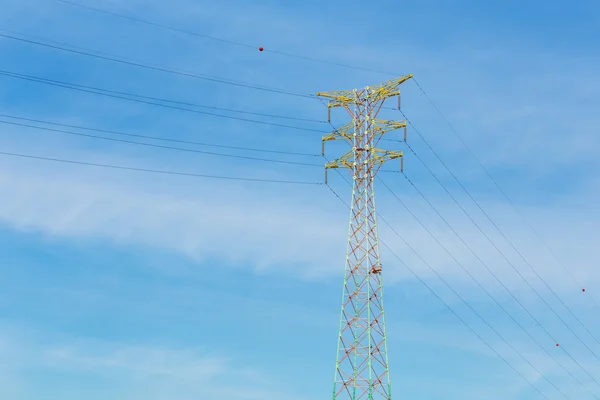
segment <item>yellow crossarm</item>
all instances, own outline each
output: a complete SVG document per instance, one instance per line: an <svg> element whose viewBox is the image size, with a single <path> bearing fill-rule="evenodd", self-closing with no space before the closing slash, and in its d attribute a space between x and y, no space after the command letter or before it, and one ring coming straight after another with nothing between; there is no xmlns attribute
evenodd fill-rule
<svg viewBox="0 0 600 400"><path fill-rule="evenodd" d="M352 90L340 90L325 92L316 92L317 96L329 99L328 107L331 108L349 105L355 103L357 97L357 93L363 94L366 90L364 94L367 99L369 97L374 98L383 99L400 95L400 90L399 88L402 83L413 77L412 73L408 75L383 82L373 86L367 87L358 91L356 89Z"/></svg>
<svg viewBox="0 0 600 400"><path fill-rule="evenodd" d="M356 151L370 151L372 154L371 163L380 165L391 160L403 157L403 151L392 151L375 148L371 148L369 149L361 149ZM336 159L325 164L325 169L342 168L346 168L353 169L355 165L355 150L353 149Z"/></svg>

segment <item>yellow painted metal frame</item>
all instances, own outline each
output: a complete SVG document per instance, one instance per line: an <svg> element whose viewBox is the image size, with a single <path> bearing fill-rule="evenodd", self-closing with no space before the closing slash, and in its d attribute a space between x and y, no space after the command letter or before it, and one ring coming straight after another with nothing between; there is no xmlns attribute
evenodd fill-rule
<svg viewBox="0 0 600 400"><path fill-rule="evenodd" d="M406 121L396 121L375 119L371 121L372 127L375 136L381 136L390 131L407 127ZM354 125L352 121L329 133L322 137L323 142L327 141L344 139L352 142L353 139Z"/></svg>
<svg viewBox="0 0 600 400"><path fill-rule="evenodd" d="M400 151L392 151L384 150L376 148L370 148L363 151L369 151L375 154L370 157L372 157L370 162L374 164L382 164L385 162L402 157L404 152ZM325 163L325 168L327 169L340 168L344 167L352 169L356 166L356 162L354 161L355 155L355 149L351 150L340 157L333 161Z"/></svg>
<svg viewBox="0 0 600 400"><path fill-rule="evenodd" d="M383 82L374 86L364 88L363 90L368 90L368 97L371 97L371 100L383 99L400 95L400 85L413 77L412 73L408 75ZM339 91L319 92L316 93L317 96L330 99L328 104L328 108L332 108L342 106L346 106L354 103L356 98L356 90L337 90Z"/></svg>

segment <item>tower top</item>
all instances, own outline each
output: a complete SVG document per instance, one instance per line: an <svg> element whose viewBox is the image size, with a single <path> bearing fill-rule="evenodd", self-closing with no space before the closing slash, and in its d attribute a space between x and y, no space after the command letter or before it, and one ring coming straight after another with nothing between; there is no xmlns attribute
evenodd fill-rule
<svg viewBox="0 0 600 400"><path fill-rule="evenodd" d="M412 73L404 76L383 82L373 86L368 86L362 89L340 90L325 92L317 92L316 95L322 97L330 99L328 103L328 107L331 108L353 104L361 97L370 98L371 101L384 100L390 97L398 96L400 92L399 86L406 81L412 78Z"/></svg>
<svg viewBox="0 0 600 400"><path fill-rule="evenodd" d="M412 73L404 76L383 82L373 86L368 86L362 89L344 90L325 92L318 92L317 96L330 99L328 106L329 120L331 108L343 106L353 119L349 122L322 137L322 154L325 154L325 142L335 140L344 140L350 144L351 149L340 157L325 164L325 183L327 183L327 170L334 168L346 168L352 171L354 179L373 179L384 162L400 158L400 170L403 170L402 151L385 150L377 148L378 142L385 133L402 128L404 129L404 137L406 141L406 121L394 121L378 119L377 116L384 102L389 98L397 95L400 101L400 85L413 77Z"/></svg>

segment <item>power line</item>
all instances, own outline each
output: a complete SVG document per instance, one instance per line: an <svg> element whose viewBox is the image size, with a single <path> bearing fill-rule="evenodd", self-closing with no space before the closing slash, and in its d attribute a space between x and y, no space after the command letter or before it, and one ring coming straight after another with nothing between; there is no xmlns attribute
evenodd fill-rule
<svg viewBox="0 0 600 400"><path fill-rule="evenodd" d="M283 116L279 116L271 114L265 114L218 108L209 106L204 106L172 100L165 99L100 88L68 82L45 78L2 70L0 70L0 76L4 76L47 85L113 98L172 109L195 113L205 114L218 117L239 120L252 123L281 127L298 130L321 133L328 133L327 131L282 124L240 118L211 113L175 106L131 98L123 96L137 97L143 99L150 99L177 104L187 104L198 107L202 107L213 108L235 112L266 116L277 118L294 119L304 121L324 123L329 123L326 121L320 121L316 120ZM383 138L384 141L401 142L400 140L388 139ZM294 153L287 152L289 155ZM116 93L120 95L110 94Z"/></svg>
<svg viewBox="0 0 600 400"><path fill-rule="evenodd" d="M210 152L199 150L153 144L141 142L119 139L81 133L74 132L58 129L48 128L0 120L0 124L5 124L30 128L53 132L62 133L84 137L110 141L137 145L158 148L201 154L211 155L216 156L267 162L316 167L321 167L321 164L314 164L281 160L268 159L255 157L235 155L230 154Z"/></svg>
<svg viewBox="0 0 600 400"><path fill-rule="evenodd" d="M468 270L441 242L424 224L408 207L386 183L383 179L379 178L381 182L386 188L436 242L488 297L536 344L566 372L579 384L597 399L599 398L577 378L559 361L520 323L513 316ZM430 206L459 239L477 259L481 264L493 277L511 297L547 335L555 344L557 341L539 321L523 304L514 294L464 240L458 233L418 189L407 176L403 174L408 181L418 192ZM563 347L561 347L563 352L569 356L573 362L577 364L597 385L600 385L592 375Z"/></svg>
<svg viewBox="0 0 600 400"><path fill-rule="evenodd" d="M320 154L293 152L279 150L261 149L244 147L223 145L192 141L174 139L162 137L128 133L118 131L94 128L78 125L73 125L53 122L30 118L21 117L5 114L0 114L0 117L45 124L56 126L85 130L111 134L124 136L144 138L153 140L177 143L203 146L247 151L269 153L300 156L315 157L321 157Z"/></svg>
<svg viewBox="0 0 600 400"><path fill-rule="evenodd" d="M575 381L581 385L589 392L593 395L595 395L561 363L553 356L548 351L522 324L518 322L515 318L466 268L439 240L402 201L380 177L380 180L384 185L426 231L446 252L456 263L484 292L520 329L549 356L572 377ZM456 232L442 216L444 221L470 250L474 255L511 296L552 339L552 337L549 333L541 324L500 280L486 264L474 253L472 249ZM566 394L544 375L528 360L511 345L484 319L464 300L468 307L472 309L498 336L518 354L552 386L565 397L569 398ZM434 270L407 241L384 220L384 221L411 250L422 261L431 269ZM562 350L597 383L593 377L564 349ZM347 179L343 180L350 185ZM378 218L382 217L377 212ZM436 273L440 279L442 278Z"/></svg>
<svg viewBox="0 0 600 400"><path fill-rule="evenodd" d="M143 19L89 6L66 0L56 0L62 3L100 13L120 18L139 23L157 27L164 29L173 31L224 43L252 49L257 49L259 46L250 45L245 43L219 38L214 36L191 31L164 24ZM337 62L280 51L265 48L263 51L283 56L342 67L352 69L378 73L389 75L400 75L394 73L368 68Z"/></svg>
<svg viewBox="0 0 600 400"><path fill-rule="evenodd" d="M417 256L444 284L450 290L489 328L509 347L535 371L541 376L550 382L543 374L512 345L488 322L450 285L447 282L437 271L432 268L430 264L425 261L419 254L415 252ZM508 365L516 372L540 394L545 398L548 399L536 386L510 364ZM384 218L379 215L377 216L414 252L412 248ZM507 360L503 357L485 341L483 342L498 356L508 364ZM564 394L564 393L553 384L552 384L559 392L568 399L570 398ZM396 255L387 244L383 243L386 248L393 254ZM470 326L467 327L481 339L481 336L474 331ZM454 311L452 312L457 316L458 316ZM402 262L405 266L407 265L403 262ZM459 317L462 322L463 320Z"/></svg>
<svg viewBox="0 0 600 400"><path fill-rule="evenodd" d="M429 230L421 222L412 211L411 212L397 196L396 197L419 223L423 226L426 230L448 254L479 287L505 312L520 329L527 334L531 340L532 340L559 364L568 373L579 383L582 383L554 357L547 351L533 335L526 330L500 302L470 273ZM508 345L526 362L537 372L560 393L567 398L569 397L549 379L545 376L526 358L511 345L484 319L467 303L465 302L466 305L470 307L472 311L476 313L482 320L491 329ZM505 289L529 314L543 329L543 327L512 293L497 277L477 255L473 251L473 253L487 270L492 274ZM395 232L402 241L426 264L435 272L432 268L409 243L396 232ZM472 250L464 240L463 242L468 248ZM373 213L380 217L380 216L377 212L373 210ZM386 186L395 196L395 193L386 185ZM355 189L356 182L353 186L353 192ZM335 131L336 127L331 124L332 127ZM389 227L393 230L392 226L388 224ZM439 274L435 273L441 278ZM349 183L345 178L344 180ZM583 386L586 390L587 387ZM364 145L360 146L364 148Z"/></svg>
<svg viewBox="0 0 600 400"><path fill-rule="evenodd" d="M548 400L548 397L544 394L528 379L519 371L504 357L468 323L445 301L412 269L399 257L385 241L379 239L382 245L387 248L394 257L426 288L451 312L464 325L483 343L507 365L544 398ZM516 353L527 362L531 365L524 356L502 337L495 328L488 323L441 275L416 253L412 248L393 227L377 212L377 217L381 219L424 263L445 285L449 289L481 320ZM333 193L349 210L350 206L328 185L326 185ZM531 367L543 376L534 366Z"/></svg>
<svg viewBox="0 0 600 400"><path fill-rule="evenodd" d="M294 92L282 89L263 86L259 86L244 82L203 74L202 75L179 69L175 69L155 64L153 65L143 62L122 57L92 49L39 37L33 35L29 35L4 29L0 29L0 31L10 33L11 35L4 35L0 34L0 37L4 37L29 43L52 48L103 59L139 67L147 68L161 72L170 73L200 79L206 79L211 81L259 90L271 92L305 98L318 99L314 94ZM37 40L27 40L12 35L17 35L31 38ZM382 107L382 109L396 111L398 108L388 107ZM50 45L43 42L54 43L57 45ZM66 48L65 46L72 48L73 49ZM317 122L325 122L323 121L314 121Z"/></svg>
<svg viewBox="0 0 600 400"><path fill-rule="evenodd" d="M504 197L511 205L526 224L535 235L558 264L571 278L580 289L583 287L581 284L571 271L561 262L541 235L533 226L521 211L502 188L479 159L470 148L445 116L424 90L417 80L413 79L414 82L423 94L437 111L453 133L467 150L480 167ZM590 296L585 296L597 307L600 311L600 305Z"/></svg>
<svg viewBox="0 0 600 400"><path fill-rule="evenodd" d="M48 48L59 50L98 59L147 69L162 72L188 77L221 83L240 87L244 87L253 89L298 97L316 99L316 96L312 95L293 92L279 89L263 87L259 86L236 82L208 75L185 72L163 67L153 66L148 64L126 60L115 56L108 56L102 55L95 51L94 52L71 49L65 47L50 44L39 41L21 38L14 36L0 33L0 37Z"/></svg>
<svg viewBox="0 0 600 400"><path fill-rule="evenodd" d="M189 173L170 171L150 169L131 167L121 166L109 164L103 164L61 159L38 156L17 153L7 152L0 152L1 155L24 158L72 164L98 167L123 170L152 173L183 176L226 180L249 181L258 182L279 183L288 184L311 185L324 185L323 183L315 182L298 181L278 180L251 178L239 177L223 176L200 174Z"/></svg>
<svg viewBox="0 0 600 400"><path fill-rule="evenodd" d="M199 114L240 121L265 125L280 127L297 130L322 133L327 132L320 130L270 122L238 117L219 114L175 106L167 104L163 104L135 98L131 98L123 96L108 93L103 89L92 90L82 88L80 85L43 78L7 71L0 70L0 75L43 84L94 94L102 96L114 98L167 108ZM138 97L137 95L130 95Z"/></svg>
<svg viewBox="0 0 600 400"><path fill-rule="evenodd" d="M600 358L563 319L556 311L541 295L531 284L498 247L476 222L429 167L416 153L407 142L407 146L413 154L425 167L438 183L469 219L487 240L497 251L508 264L521 278L528 286L563 324L584 346L599 362ZM583 324L570 310L566 305L545 282L530 264L513 245L513 248L521 257L530 268L546 286L559 300L584 327L587 331L587 329ZM434 153L454 178L475 203L479 204L470 194L458 179L435 152ZM503 236L508 243L513 244L503 233L484 210L479 206L483 213ZM412 123L401 111L407 121L422 139L425 140ZM595 339L595 337L588 329L588 333Z"/></svg>
<svg viewBox="0 0 600 400"><path fill-rule="evenodd" d="M458 260L429 230L419 219L395 194L382 179L383 183L397 199L425 229L447 253L463 270L496 304L505 314L511 318L513 322L553 359L557 363L578 382L582 383L541 345L541 343L527 330L514 317ZM465 303L473 312L509 346L526 362L560 393L567 398L569 397L547 377L542 374L536 367L507 341L473 308L465 300ZM386 223L415 255L431 269L441 279L441 277L401 235L393 229L393 227L384 220ZM477 255L473 253L487 270L492 274L505 289L529 314L541 327L541 325L512 293L497 277ZM353 192L355 185L351 185L348 180L344 179L350 186L353 186ZM373 210L379 219L380 214ZM471 249L464 241L462 242L470 249ZM458 295L450 286L448 287ZM335 125L331 127L335 130Z"/></svg>
<svg viewBox="0 0 600 400"><path fill-rule="evenodd" d="M210 109L235 113L268 117L273 118L308 122L323 123L327 123L327 121L321 121L313 119L288 116L248 111L211 106L194 103L143 95L120 91L113 90L86 85L76 84L74 83L38 77L7 71L0 70L0 72L9 76L15 75L17 76L45 81L62 85L66 85L89 90L98 91L125 96L134 97L144 99L188 106Z"/></svg>
<svg viewBox="0 0 600 400"><path fill-rule="evenodd" d="M26 124L0 120L0 124L4 124L29 128L52 132L61 133L77 136L128 144L158 148L200 154L249 160L256 161L285 164L314 167L322 167L322 164L316 164L254 157L204 151L171 146L159 145L136 141L119 139L64 130L37 126ZM155 137L149 136L112 131L100 130L91 128L81 127L63 124L58 124L32 119L0 114L0 117L5 117L41 123L45 123L54 125L72 127L121 135L156 139ZM222 146L217 147L223 147L244 150L261 151L257 149L247 149L242 147ZM380 172L393 173L397 173L397 171L391 170L384 170ZM302 154L300 153L276 152L284 154ZM306 155L313 156L311 153Z"/></svg>

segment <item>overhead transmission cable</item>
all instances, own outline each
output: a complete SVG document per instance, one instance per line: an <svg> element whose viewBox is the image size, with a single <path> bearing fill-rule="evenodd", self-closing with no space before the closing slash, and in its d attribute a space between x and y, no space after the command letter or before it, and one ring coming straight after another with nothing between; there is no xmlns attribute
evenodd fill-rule
<svg viewBox="0 0 600 400"><path fill-rule="evenodd" d="M18 120L38 123L67 128L78 129L116 135L122 136L135 137L160 141L192 145L211 147L248 151L289 155L313 157L321 157L321 154L316 154L267 149L252 148L217 144L168 138L163 136L152 136L104 129L94 128L86 126L52 122L44 120L22 117L0 113L0 117Z"/></svg>
<svg viewBox="0 0 600 400"><path fill-rule="evenodd" d="M507 365L544 398L549 398L538 388L522 373L518 370L487 341L464 319L445 301L420 276L402 260L384 240L379 239L379 242L390 251L391 254L426 288L455 316L483 343ZM377 212L377 217L383 221L421 260L445 285L449 289L482 321L502 340L518 355L530 365L541 377L545 376L534 366L513 346L492 326L432 267L415 251L393 227ZM334 190L330 185L326 185L340 201L350 210L350 207ZM569 397L557 388L557 390L567 398Z"/></svg>
<svg viewBox="0 0 600 400"><path fill-rule="evenodd" d="M429 167L414 150L408 143L406 145L414 156L419 160L432 176L479 231L497 251L508 264L520 277L537 296L561 322L584 346L599 362L600 358L571 327L543 297L519 270L508 258L489 236L472 217ZM513 249L517 252L529 267L545 285L559 300L563 305L580 323L597 342L595 337L572 312L568 306L564 303L548 285L545 281L515 247L512 245ZM476 204L479 204L471 195L458 179L435 152L434 153L462 188ZM503 233L484 210L479 206L481 210L488 219L503 236L508 243L513 244ZM414 131L424 140L423 136L418 131L412 122L405 115L401 110L401 112Z"/></svg>
<svg viewBox="0 0 600 400"><path fill-rule="evenodd" d="M483 285L450 251L410 209L389 186L383 179L379 178L380 181L385 187L417 222L452 259L491 300L531 339L535 343L560 367L566 372L580 385L593 396L597 399L600 398L588 388L575 376L557 359L547 350L547 346L544 346L520 323L516 319ZM472 249L441 214L434 208L436 213L476 258L480 263L494 278L510 296L545 333L554 343L558 343L555 338L523 304L478 255ZM563 347L561 347L562 351L585 373L589 376L596 385L600 385L596 379Z"/></svg>
<svg viewBox="0 0 600 400"><path fill-rule="evenodd" d="M304 93L294 92L282 89L255 85L246 82L236 81L231 79L203 74L199 74L192 72L134 60L129 59L104 52L79 46L37 37L38 36L29 35L0 28L0 32L6 32L10 34L0 34L0 37L4 37L23 42L51 48L55 50L60 50L110 61L121 63L132 66L149 69L159 72L174 74L186 77L190 77L200 79L204 79L218 83L226 84L258 90L299 97L303 98L318 99L313 93ZM382 107L385 109L394 111L398 108L388 107ZM24 39L17 36L20 36L32 39ZM56 45L51 45L47 43L53 43Z"/></svg>
<svg viewBox="0 0 600 400"><path fill-rule="evenodd" d="M309 128L257 120L214 113L171 105L134 98L109 93L105 90L101 89L97 89L93 90L84 88L80 85L64 82L31 76L13 72L0 70L0 76L6 76L15 78L44 84L93 94L151 105L157 106L204 115L206 115L245 122L272 126L312 132L325 133L325 131ZM141 97L134 94L128 94L128 96Z"/></svg>
<svg viewBox="0 0 600 400"><path fill-rule="evenodd" d="M1 74L18 78L45 81L40 83L54 84L68 86L72 86L72 89L78 88L93 91L97 91L124 96L132 97L181 105L230 112L238 114L243 114L261 116L279 119L283 119L308 122L321 123L327 123L327 121L321 121L313 119L288 116L233 109L204 105L188 102L157 97L143 95L127 92L95 87L93 86L79 84L46 78L38 77L10 71L0 70Z"/></svg>
<svg viewBox="0 0 600 400"><path fill-rule="evenodd" d="M62 3L100 13L120 18L139 23L157 27L193 36L247 48L256 49L259 47L245 43L221 38L184 29L178 28L173 26L151 21L134 16L130 16L99 8L85 5L76 2L65 0L56 0ZM353 69L390 75L399 75L393 73L374 69L337 62L301 55L266 48L262 51L293 58L302 59L308 61L315 62Z"/></svg>
<svg viewBox="0 0 600 400"><path fill-rule="evenodd" d="M15 157L48 161L72 164L123 170L161 174L193 177L228 180L247 181L289 184L312 185L322 186L324 184L320 182L296 181L253 178L228 176L222 176L190 173L151 169L122 166L110 164L103 164L55 158L54 158L17 153L0 151L0 155Z"/></svg>
<svg viewBox="0 0 600 400"><path fill-rule="evenodd" d="M134 145L150 147L170 150L223 157L265 162L294 165L314 167L322 167L321 164L310 163L282 160L271 159L240 155L212 152L172 146L161 145L137 141L120 139L76 132L53 128L43 127L22 123L0 120L0 124L16 126L46 131L48 132L61 133L76 136ZM99 130L117 135L140 137L154 139L154 137L150 136L111 131ZM47 122L26 118L16 117L8 115L0 114L0 117L14 118L18 120L34 121L40 123L44 123L53 124ZM260 151L257 149L248 149L241 147L235 147L235 149L242 150ZM276 153L287 154L300 154L280 151L275 151ZM99 131L93 128L79 127L79 129L86 129L95 131ZM397 172L390 170L384 170L383 172Z"/></svg>
<svg viewBox="0 0 600 400"><path fill-rule="evenodd" d="M316 167L323 167L319 164L315 164L291 161L270 159L247 156L211 152L194 149L189 149L185 148L162 145L141 142L107 137L81 133L58 129L37 126L1 120L0 119L0 124L4 124L30 128L41 130L90 138L116 142L131 144L150 147L194 153L199 154L203 154L216 156L267 162Z"/></svg>
<svg viewBox="0 0 600 400"><path fill-rule="evenodd" d="M380 177L379 179L382 183L413 217L444 250L456 263L483 291L520 329L549 356L580 385L597 399L599 398L574 375L555 357L520 323L515 318L468 270L439 240L404 203ZM459 238L463 243L509 294L527 313L548 335L552 339L554 338L529 311L499 279L496 275L459 235ZM568 396L526 359L511 345L484 319L464 300L460 298L473 311L503 340L549 383L560 393L568 399ZM422 261L441 279L441 277L401 235L390 225L384 221L394 232L411 250ZM576 360L563 347L563 351L597 384L598 384L594 377ZM444 218L440 216L458 237L458 234L448 223ZM348 185L352 186L337 169L336 170ZM330 122L331 127L335 130L335 126ZM382 218L378 212L377 217ZM458 295L451 287L449 288Z"/></svg>
<svg viewBox="0 0 600 400"><path fill-rule="evenodd" d="M568 325L560 316L533 287L489 237L466 211L462 206L433 172L415 152L410 144L406 143L407 146L459 207L471 221L515 271L554 314L585 347L596 359L600 360L597 355ZM444 221L470 251L498 281L521 306L539 326L543 328L550 338L554 338L525 307L514 296L481 259L453 228L446 221L419 190L419 193L428 203L433 209ZM460 185L467 193L474 202L475 200L458 179L435 152L433 152ZM596 384L600 386L597 380L578 362L567 352L572 359ZM406 120L428 146L433 151L424 138L403 112L399 109ZM491 219L479 205L479 207L499 231L497 226ZM596 339L583 324L578 318L578 320L591 335ZM524 257L519 253L525 262L533 269ZM562 299L559 299L564 306L570 311ZM503 237L512 244L507 237L503 233ZM416 186L409 180L409 181L416 190ZM513 245L514 251L519 251ZM330 123L333 129L336 127ZM403 174L407 180L409 178Z"/></svg>
<svg viewBox="0 0 600 400"><path fill-rule="evenodd" d="M239 120L245 122L261 124L319 133L326 133L326 131L289 125L246 119L199 111L197 110L137 99L151 99L164 102L189 105L199 107L213 108L233 112L244 113L271 117L276 118L292 119L311 122L326 123L328 122L308 119L274 115L236 110L226 109L208 106L203 106L195 104L173 100L130 93L129 92L117 91L85 85L45 78L8 71L0 70L0 76L4 76L47 85L113 98L172 109L189 112L209 115L224 118ZM400 142L399 140L387 139L382 139L387 141ZM117 93L118 95L112 94Z"/></svg>
<svg viewBox="0 0 600 400"><path fill-rule="evenodd" d="M571 278L574 283L581 289L584 287L574 275L555 254L539 232L534 227L502 188L497 181L474 153L461 136L422 87L417 80L413 79L414 82L426 98L449 127L453 133L458 139L490 180L509 203L534 234L557 263ZM591 296L586 296L596 307L600 311L600 304ZM557 295L553 292L555 296Z"/></svg>
<svg viewBox="0 0 600 400"><path fill-rule="evenodd" d="M102 55L95 51L86 51L45 43L41 41L22 38L16 36L0 33L0 37L34 45L62 51L121 64L128 65L161 72L198 79L204 80L241 87L287 95L298 97L316 99L316 95L304 94L278 89L248 84L208 75L181 71L170 68L154 66L145 63L130 61L114 56Z"/></svg>

